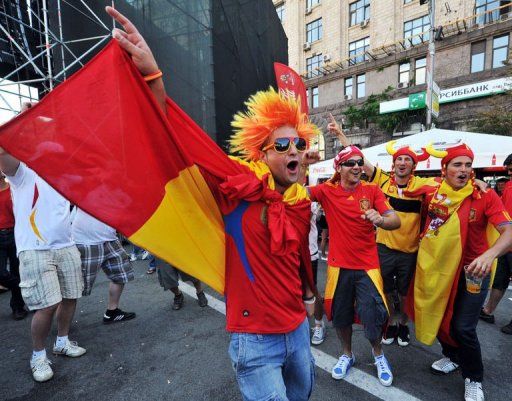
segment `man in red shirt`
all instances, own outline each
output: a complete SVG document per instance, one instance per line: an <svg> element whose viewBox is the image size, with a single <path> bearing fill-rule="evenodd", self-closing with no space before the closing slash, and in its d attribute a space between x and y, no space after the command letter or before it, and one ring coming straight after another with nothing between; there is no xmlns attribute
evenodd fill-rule
<svg viewBox="0 0 512 401"><path fill-rule="evenodd" d="M310 205L306 190L298 181L304 173L304 165L318 158L317 152L306 153L309 140L319 131L300 110L300 102L291 97L282 95L271 89L254 95L246 103L248 110L235 116L233 124L235 132L231 139L232 150L241 153L244 159L225 160L230 173L215 175L205 170L200 171L217 203L225 229L226 257L225 286L227 329L231 334L229 352L241 393L245 400L268 400L272 399L304 401L310 397L314 381L314 364L309 345L309 329L305 305L312 315L315 299L313 282L308 244ZM134 63L142 74L150 77L161 74L148 46L131 22L111 7L107 7L107 12L121 24L126 31L114 30L114 37L131 56ZM165 92L161 78L149 80L149 85L161 107L165 110Z"/></svg>
<svg viewBox="0 0 512 401"><path fill-rule="evenodd" d="M495 319L493 313L496 308L503 297L510 283L510 279L512 275L512 252L507 252L507 253L498 258L498 262L490 296L486 304L482 309L479 318L489 323L494 323ZM502 201L508 213L512 215L512 181L509 180L506 184L501 195ZM512 177L512 153L504 160L504 166L506 167L509 177ZM502 332L506 334L512 334L512 321L507 325L501 328Z"/></svg>
<svg viewBox="0 0 512 401"><path fill-rule="evenodd" d="M388 386L392 385L393 377L389 364L382 351L381 344L382 335L388 316L380 273L375 233L375 227L392 230L400 227L400 220L377 185L361 182L360 178L364 163L362 152L356 146L348 146L339 153L334 160L335 174L331 180L325 183L309 188L311 200L319 202L325 211L330 233L330 248L328 260L328 275L326 287L326 313L332 320L342 344L343 353L332 370L332 377L337 380L344 378L355 362L355 357L352 352L352 326L355 311L364 326L365 335L372 345L378 377L381 384Z"/></svg>
<svg viewBox="0 0 512 401"><path fill-rule="evenodd" d="M433 156L441 158L443 180L437 188L431 187L426 192L427 216L419 250L412 297L414 305L410 312L416 323L416 337L420 341L430 346L437 337L441 344L444 357L431 365L432 372L436 374L450 373L460 366L465 384L465 401L484 401L484 396L482 388L483 370L481 351L476 331L480 309L486 297L490 279L489 275L494 259L503 254L512 246L512 227L510 218L495 191L482 192L475 186L472 166L474 155L471 149L464 143L442 151L427 147L427 151ZM486 236L489 223L501 233L497 241Z"/></svg>
<svg viewBox="0 0 512 401"><path fill-rule="evenodd" d="M0 173L0 285L1 285L11 290L11 297L10 304L12 311L12 316L14 320L20 320L26 317L27 313L19 285L20 281L19 274L19 261L16 254L16 247L14 237L14 222L13 208L9 184L5 180L5 176ZM7 261L9 261L9 272L7 269Z"/></svg>

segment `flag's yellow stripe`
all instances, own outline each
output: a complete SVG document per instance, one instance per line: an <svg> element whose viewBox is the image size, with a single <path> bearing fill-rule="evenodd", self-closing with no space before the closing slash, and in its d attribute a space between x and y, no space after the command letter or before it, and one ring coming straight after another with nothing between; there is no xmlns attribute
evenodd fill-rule
<svg viewBox="0 0 512 401"><path fill-rule="evenodd" d="M128 239L133 242L143 247L155 255L167 261L178 268L202 281L217 291L224 292L225 255L225 245L224 226L219 209L207 185L197 167L193 166L182 170L178 176L167 183L165 187L165 195L161 203L155 212L141 228Z"/></svg>

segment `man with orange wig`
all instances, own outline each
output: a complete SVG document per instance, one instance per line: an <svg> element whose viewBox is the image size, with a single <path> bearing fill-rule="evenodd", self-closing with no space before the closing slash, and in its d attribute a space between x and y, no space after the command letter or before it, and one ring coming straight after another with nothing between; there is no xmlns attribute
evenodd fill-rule
<svg viewBox="0 0 512 401"><path fill-rule="evenodd" d="M427 214L426 222L419 248L414 284L411 288L408 305L416 326L416 337L420 341L430 346L437 337L441 343L444 357L432 364L431 371L436 374L448 374L460 366L465 383L465 401L484 401L482 388L483 370L481 351L476 331L480 311L488 291L491 268L495 259L512 247L512 227L510 218L497 194L493 191L482 192L475 186L472 165L474 157L473 151L464 143L444 150L435 150L430 144L426 149L431 155L441 158L443 180L439 187L425 187ZM494 226L500 235L496 241L486 234L490 231L488 226Z"/></svg>
<svg viewBox="0 0 512 401"><path fill-rule="evenodd" d="M319 131L300 110L300 101L271 90L255 93L246 103L247 111L236 115L233 122L235 132L230 141L232 150L242 155L243 159L232 158L222 171L214 172L201 168L201 172L217 204L224 223L226 255L225 286L227 329L231 334L229 352L241 392L244 400L307 400L311 393L314 381L314 364L309 345L309 329L305 305L311 314L315 300L308 244L310 205L306 189L297 183L303 174L305 165L318 158L318 152L307 152L309 141ZM166 110L164 90L160 72L148 46L131 22L111 7L107 7L107 12L123 26L126 31L114 30L114 37L131 56L134 63L142 74L151 77L150 86L162 109Z"/></svg>

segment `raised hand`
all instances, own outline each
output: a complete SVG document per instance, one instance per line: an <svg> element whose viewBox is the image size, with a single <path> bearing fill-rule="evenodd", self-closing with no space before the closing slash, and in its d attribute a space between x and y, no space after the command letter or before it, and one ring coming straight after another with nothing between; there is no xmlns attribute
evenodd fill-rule
<svg viewBox="0 0 512 401"><path fill-rule="evenodd" d="M310 149L305 152L303 157L302 160L302 164L304 165L308 165L313 164L321 160L320 154L318 150L314 150Z"/></svg>
<svg viewBox="0 0 512 401"><path fill-rule="evenodd" d="M115 28L112 33L114 38L118 41L120 46L130 54L134 63L142 75L148 75L158 71L158 65L148 45L133 23L122 14L115 9L109 6L106 7L106 12L120 24L124 30Z"/></svg>
<svg viewBox="0 0 512 401"><path fill-rule="evenodd" d="M327 126L328 132L332 135L336 136L340 141L343 146L347 146L350 145L350 142L344 133L342 129L335 119L331 113L329 113L328 118L329 122Z"/></svg>

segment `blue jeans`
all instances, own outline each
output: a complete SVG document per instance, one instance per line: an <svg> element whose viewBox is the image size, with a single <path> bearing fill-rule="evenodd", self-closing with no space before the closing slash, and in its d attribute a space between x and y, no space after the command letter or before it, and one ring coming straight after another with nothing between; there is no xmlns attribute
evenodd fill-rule
<svg viewBox="0 0 512 401"><path fill-rule="evenodd" d="M313 388L315 378L314 361L310 350L309 323L306 319L296 330L286 334L262 334L232 333L229 349L229 353L243 399L247 401L305 401L309 399Z"/></svg>

